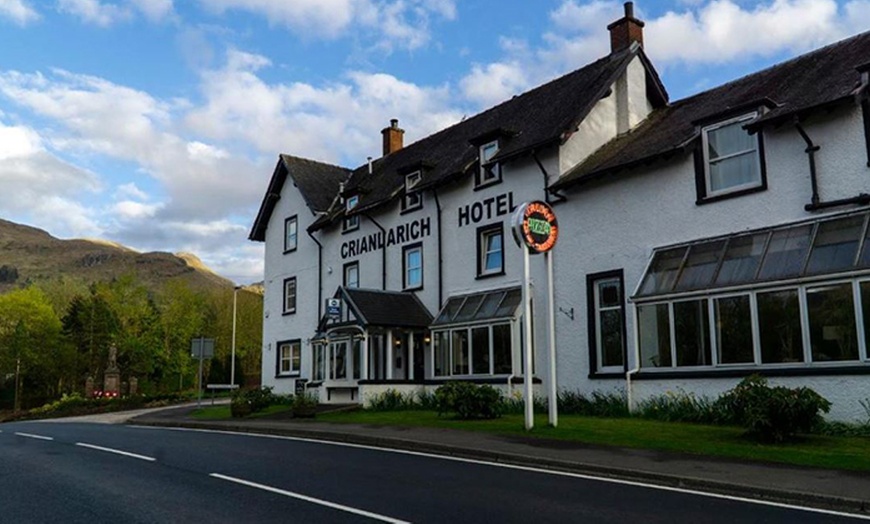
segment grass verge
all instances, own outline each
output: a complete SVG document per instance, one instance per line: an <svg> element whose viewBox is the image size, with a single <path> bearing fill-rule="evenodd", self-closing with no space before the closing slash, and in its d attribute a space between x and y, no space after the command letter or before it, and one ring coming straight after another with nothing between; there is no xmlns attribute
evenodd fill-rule
<svg viewBox="0 0 870 524"><path fill-rule="evenodd" d="M776 445L760 444L744 437L742 428L656 421L631 418L601 418L574 416L560 416L558 428L548 427L546 415L536 415L534 431L524 431L522 415L506 415L498 419L464 421L443 417L429 411L374 412L367 411L325 413L317 416L319 421L376 425L433 427L483 432L502 435L571 441L583 444L602 445L668 451L744 460L774 462L833 469L870 471L870 437L835 437L811 435L793 443Z"/></svg>

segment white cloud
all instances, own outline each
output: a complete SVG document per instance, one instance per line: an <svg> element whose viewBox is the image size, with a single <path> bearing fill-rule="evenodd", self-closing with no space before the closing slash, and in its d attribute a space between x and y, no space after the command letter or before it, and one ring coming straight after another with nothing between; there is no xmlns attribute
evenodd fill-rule
<svg viewBox="0 0 870 524"><path fill-rule="evenodd" d="M392 75L357 72L347 73L345 81L316 86L308 83L270 84L258 76L258 71L270 64L264 57L230 50L225 68L204 72L202 83L205 103L189 112L186 122L195 132L213 140L222 141L242 140L272 158L278 152L287 152L331 162L360 165L367 156L380 156L380 130L395 116L407 130L406 143L418 139L459 120L462 114L451 108L449 87L423 87L400 80Z"/></svg>
<svg viewBox="0 0 870 524"><path fill-rule="evenodd" d="M9 19L22 26L39 19L40 15L24 0L0 0L0 17L4 17Z"/></svg>
<svg viewBox="0 0 870 524"><path fill-rule="evenodd" d="M162 206L155 204L144 204L144 203L127 200L115 203L111 210L113 214L121 220L136 220L153 217Z"/></svg>
<svg viewBox="0 0 870 524"><path fill-rule="evenodd" d="M170 15L173 10L173 0L128 0L122 3L115 3L98 0L58 0L58 10L80 18L83 22L103 27L108 27L117 23L131 20L136 10L152 21L158 21Z"/></svg>
<svg viewBox="0 0 870 524"><path fill-rule="evenodd" d="M117 199L135 199L141 201L145 201L149 200L149 195L143 191L134 183L130 181L130 183L123 184L117 187L114 196Z"/></svg>
<svg viewBox="0 0 870 524"><path fill-rule="evenodd" d="M349 35L360 36L361 31L368 38L376 40L374 47L388 51L397 48L415 49L426 45L431 39L430 23L433 16L448 20L456 19L456 0L300 0L286 1L264 0L200 0L202 7L218 14L233 10L243 10L264 16L272 25L285 27L305 37L333 39Z"/></svg>

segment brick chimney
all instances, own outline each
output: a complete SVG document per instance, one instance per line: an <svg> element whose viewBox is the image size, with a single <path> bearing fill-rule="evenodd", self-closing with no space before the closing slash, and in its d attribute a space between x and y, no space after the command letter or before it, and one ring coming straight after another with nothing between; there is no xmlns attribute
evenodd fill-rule
<svg viewBox="0 0 870 524"><path fill-rule="evenodd" d="M643 46L643 32L644 22L634 17L633 2L629 1L624 3L624 17L608 25L607 28L610 32L611 48L611 53L615 53L629 47L634 41Z"/></svg>
<svg viewBox="0 0 870 524"><path fill-rule="evenodd" d="M404 130L398 127L398 119L391 119L389 127L385 128L381 131L383 138L383 156L386 156L403 148L403 140Z"/></svg>

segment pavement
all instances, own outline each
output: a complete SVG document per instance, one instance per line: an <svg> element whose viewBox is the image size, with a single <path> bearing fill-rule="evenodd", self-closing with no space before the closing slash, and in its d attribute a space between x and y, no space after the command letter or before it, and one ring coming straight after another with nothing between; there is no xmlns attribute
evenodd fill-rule
<svg viewBox="0 0 870 524"><path fill-rule="evenodd" d="M519 436L504 436L450 429L329 423L308 419L238 419L218 421L202 421L188 417L195 406L165 408L123 417L127 424L206 429L280 435L404 450L503 463L667 486L672 488L703 491L732 496L870 515L870 476L865 473L794 466L781 464L743 461L669 452L588 445L579 443Z"/></svg>

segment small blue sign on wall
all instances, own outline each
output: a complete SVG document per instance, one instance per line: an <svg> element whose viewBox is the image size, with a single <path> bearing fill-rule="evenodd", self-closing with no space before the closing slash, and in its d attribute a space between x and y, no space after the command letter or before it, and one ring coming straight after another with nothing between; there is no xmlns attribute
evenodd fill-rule
<svg viewBox="0 0 870 524"><path fill-rule="evenodd" d="M340 299L332 298L326 300L326 314L328 318L338 320L341 316L341 303Z"/></svg>

